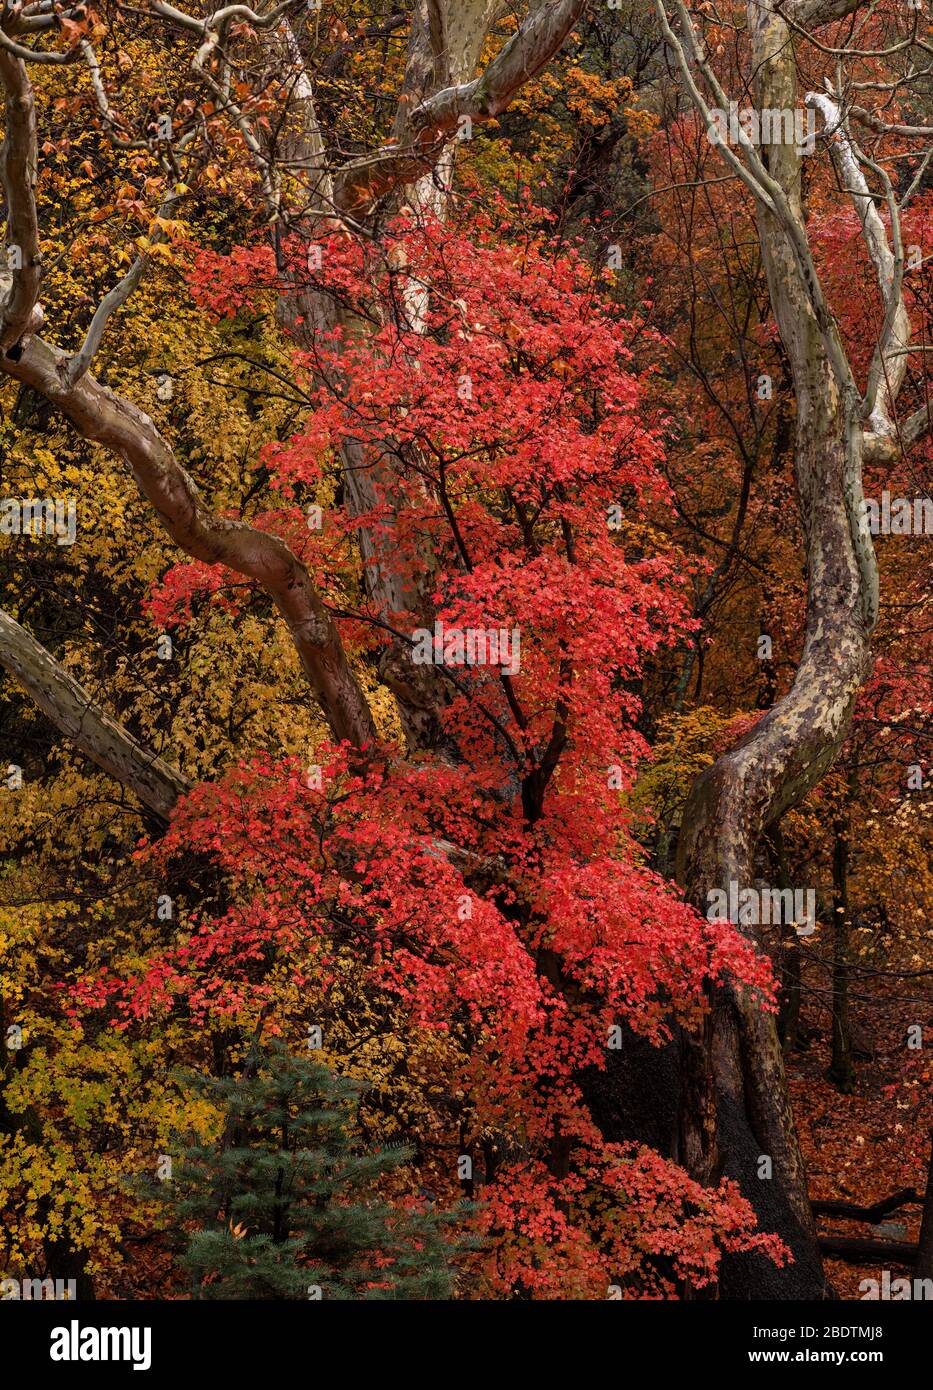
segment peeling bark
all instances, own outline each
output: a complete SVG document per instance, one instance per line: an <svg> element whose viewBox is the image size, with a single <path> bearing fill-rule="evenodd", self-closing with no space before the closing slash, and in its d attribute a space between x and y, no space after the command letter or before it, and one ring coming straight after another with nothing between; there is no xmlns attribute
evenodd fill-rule
<svg viewBox="0 0 933 1390"><path fill-rule="evenodd" d="M39 290L41 270L38 223L33 193L37 175L37 146L34 96L24 63L5 51L0 51L0 77L6 93L5 110L5 133L0 155L0 176L8 198L6 247L18 249L22 267L13 274L10 289L0 315L0 351L5 351L19 340L30 324ZM10 198L10 189L23 191L27 196Z"/></svg>
<svg viewBox="0 0 933 1390"><path fill-rule="evenodd" d="M411 183L433 168L446 140L455 133L463 115L478 123L496 117L508 106L516 92L546 65L562 45L586 7L586 0L551 0L536 9L479 76L470 81L457 81L456 67L464 68L479 39L483 13L490 19L496 7L473 3L458 8L460 16L451 26L448 52L453 84L433 93L412 110L405 124L406 139L354 161L340 169L335 178L335 205L341 213L357 216L368 211L378 199L400 185Z"/></svg>
<svg viewBox="0 0 933 1390"><path fill-rule="evenodd" d="M877 568L862 508L861 471L865 419L874 403L861 400L810 257L801 202L799 152L792 144L756 149L746 144L740 154L723 153L755 195L759 237L772 306L792 373L796 402L795 472L806 554L808 585L805 637L792 688L735 747L699 777L688 799L677 856L678 877L697 907L705 911L710 890L754 885L757 849L763 833L810 791L834 761L847 734L856 696L870 669L869 640L877 615ZM738 1108L762 1152L771 1156L775 1176L804 1235L810 1258L817 1252L804 1163L795 1131L776 1021L741 990L724 989L714 999L706 1036L687 1040L687 1075L699 1080L687 1088L681 1128L685 1159L696 1176L711 1183L727 1161L719 1111ZM765 0L750 0L747 10L755 102L759 109L795 109L797 102L795 54L789 25ZM873 256L888 310L885 332L904 336L904 319L892 294L892 253L876 244ZM723 94L706 63L684 6L677 7L693 58L718 102ZM709 111L678 50L688 89L702 115ZM862 221L866 241L877 240L878 229L867 212ZM882 397L881 413L892 411L896 389ZM851 151L841 141L836 153L844 160ZM746 1195L753 1196L754 1176L745 1180ZM668 41L678 46L668 26Z"/></svg>

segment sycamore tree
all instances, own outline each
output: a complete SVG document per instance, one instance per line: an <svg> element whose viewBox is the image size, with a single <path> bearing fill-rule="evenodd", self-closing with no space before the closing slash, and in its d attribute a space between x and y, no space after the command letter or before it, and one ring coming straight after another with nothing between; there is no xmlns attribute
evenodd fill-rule
<svg viewBox="0 0 933 1390"><path fill-rule="evenodd" d="M703 916L710 892L753 883L762 833L821 778L842 745L867 668L879 588L860 482L863 461L893 461L928 429L928 407L912 378L901 215L922 176L896 195L884 162L893 141L926 133L857 107L880 147L864 155L839 81L809 95L840 208L854 209L877 278L880 310L868 363L848 351L815 261L801 190L802 151L717 121L734 79L751 109L798 111L795 47L860 9L858 2L750 7L735 54L717 39L718 17L648 6L639 15L677 73L677 102L713 130L727 170L753 199L772 310L795 389L797 478L809 576L805 645L792 688L699 778L684 808L677 863L687 899L644 863L628 798L646 752L638 690L653 660L694 638L686 556L667 539L666 416L653 386L666 350L642 309L614 302L612 262L560 237L531 196L481 198L460 166L478 128L501 117L557 55L586 11L584 0L546 0L515 12L503 4L419 1L399 15L294 3L197 11L153 0L146 6L15 7L0 20L8 284L0 318L3 373L85 441L120 459L177 551L150 586L145 610L166 646L221 616L234 633L260 609L278 615L322 724L311 750L257 737L211 777L127 727L9 612L0 617L0 661L87 760L136 798L151 839L139 861L154 883L186 866L191 902L184 930L77 959L68 984L74 1009L102 1013L127 1037L160 1026L318 1029L325 990L350 972L423 1038L444 1039L449 1154L441 1191L481 1188L482 1277L496 1294L565 1297L712 1287L723 1250L749 1255L748 1282L796 1257L799 1293L823 1290L803 1169L787 1097L768 962L752 937ZM164 276L167 307L194 302L205 341L196 361L223 356L243 364L243 391L284 408L250 458L254 484L218 508L201 489L171 403L191 359L156 365L157 391L99 372L152 277ZM674 1159L632 1142L606 1098L606 1067L635 1034L658 1044L677 1027L684 1040ZM67 294L89 239L99 257L119 230L98 296ZM71 248L53 218L64 160L78 184ZM760 1155L773 1164L777 1203L756 1230ZM815 49L861 54L848 33ZM905 21L871 13L882 37ZM722 1113L742 1132L730 1154ZM205 683L224 688L222 664Z"/></svg>
<svg viewBox="0 0 933 1390"><path fill-rule="evenodd" d="M913 326L906 302L902 215L920 189L928 160L922 153L915 173L896 191L889 167L906 140L928 137L928 129L866 108L862 98L881 102L888 87L876 65L877 49L891 49L899 68L895 81L907 108L922 95L924 79L917 60L926 47L916 10L875 17L857 3L751 4L747 11L735 91L715 60L725 49L715 25L679 6L669 10L658 1L657 13L687 99L717 144L723 163L752 197L771 307L786 358L795 395L795 472L806 551L808 583L805 639L791 688L736 746L698 779L687 808L678 850L680 874L696 899L731 882L751 883L759 837L820 780L846 739L857 697L870 669L870 640L879 615L878 573L862 479L863 465L894 464L930 430L929 403L921 387L908 383ZM804 1231L812 1229L805 1174L789 1106L776 1027L754 1004L735 996L716 1005L695 1060L688 1137L690 1170L711 1175L718 1163L717 1099L742 1095L752 1131L775 1162L791 1206ZM867 354L845 342L840 324L844 306L831 303L817 264L802 184L807 148L799 113L810 113L807 120L836 179L836 210L854 213L877 281ZM774 112L794 115L793 133L765 136L761 121ZM814 91L798 91L798 62L815 49ZM862 149L863 132L872 136L872 155ZM884 39L866 44L863 29ZM847 62L821 63L824 53Z"/></svg>

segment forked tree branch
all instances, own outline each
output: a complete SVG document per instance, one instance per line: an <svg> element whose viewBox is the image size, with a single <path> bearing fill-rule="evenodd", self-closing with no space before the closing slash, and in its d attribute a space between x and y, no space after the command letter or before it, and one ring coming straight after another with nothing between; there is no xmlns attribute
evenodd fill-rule
<svg viewBox="0 0 933 1390"><path fill-rule="evenodd" d="M552 0L537 7L522 28L510 39L477 79L438 91L411 111L404 136L397 145L387 146L341 167L334 176L336 211L357 217L394 188L412 181L431 169L445 142L456 132L464 116L477 124L494 118L504 111L518 90L544 67L558 51L587 7L587 0Z"/></svg>

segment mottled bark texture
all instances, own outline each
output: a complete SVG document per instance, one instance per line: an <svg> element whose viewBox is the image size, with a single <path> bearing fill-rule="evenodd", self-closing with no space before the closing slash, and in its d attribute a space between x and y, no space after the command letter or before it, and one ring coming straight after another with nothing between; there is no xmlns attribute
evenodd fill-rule
<svg viewBox="0 0 933 1390"><path fill-rule="evenodd" d="M869 638L877 616L877 569L862 509L861 470L863 446L886 436L900 380L889 374L887 390L860 396L810 257L800 191L800 155L793 144L754 148L746 144L722 154L754 194L760 243L772 306L791 369L796 399L795 472L806 555L808 586L805 634L799 665L791 688L741 741L698 778L686 806L677 857L678 876L693 902L705 912L711 890L755 885L757 852L763 832L806 795L833 762L846 736L856 696L870 669ZM819 1262L803 1160L794 1126L776 1020L744 992L729 988L717 992L704 1036L685 1039L680 1153L688 1169L707 1183L731 1171L761 1213L764 1188L772 1181L793 1215L793 1253L813 1271L812 1295L820 1292ZM793 30L770 4L752 0L747 9L753 96L758 109L798 107ZM882 365L910 332L899 296L898 270L876 213L850 184L888 312L876 354ZM667 30L695 105L705 119L708 112L695 72L717 106L726 104L684 7L676 4L683 45ZM833 155L849 177L858 166L844 132L838 128ZM773 1179L761 1179L754 1166L755 1150L773 1161ZM806 0L800 8L809 23L823 23L821 8ZM810 99L829 122L832 112L820 100Z"/></svg>
<svg viewBox="0 0 933 1390"><path fill-rule="evenodd" d="M37 146L34 96L24 63L0 49L0 76L5 92L5 132L0 154L0 176L5 190L22 189L26 195L11 200L7 195L7 220L6 247L18 251L20 266L11 276L8 293L0 311L0 351L7 351L32 324L41 276L38 223L33 193L37 175Z"/></svg>

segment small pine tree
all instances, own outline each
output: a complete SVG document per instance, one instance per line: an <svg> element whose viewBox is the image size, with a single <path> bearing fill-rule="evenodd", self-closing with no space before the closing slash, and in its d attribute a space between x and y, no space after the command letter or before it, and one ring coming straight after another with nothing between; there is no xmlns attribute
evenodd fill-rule
<svg viewBox="0 0 933 1390"><path fill-rule="evenodd" d="M451 1246L441 1232L456 1214L401 1210L371 1195L376 1181L408 1160L410 1149L361 1153L353 1141L359 1087L315 1061L290 1054L280 1043L254 1049L240 1078L189 1077L197 1092L222 1105L228 1118L220 1145L193 1144L175 1165L169 1200L177 1223L197 1223L181 1259L195 1280L194 1297L213 1299L427 1299L452 1296Z"/></svg>

